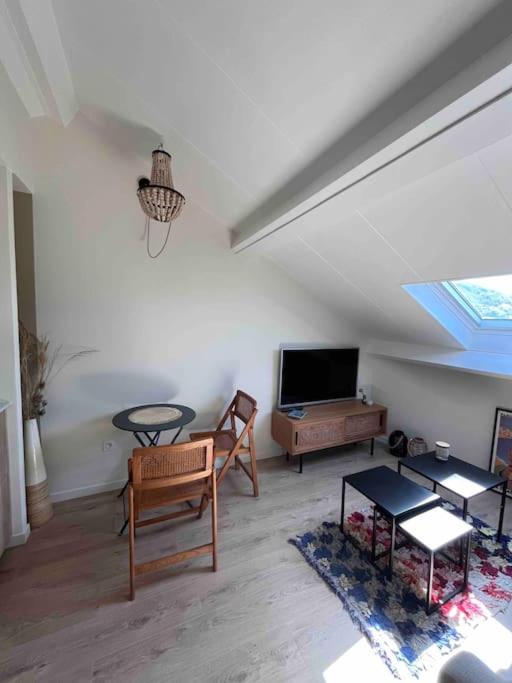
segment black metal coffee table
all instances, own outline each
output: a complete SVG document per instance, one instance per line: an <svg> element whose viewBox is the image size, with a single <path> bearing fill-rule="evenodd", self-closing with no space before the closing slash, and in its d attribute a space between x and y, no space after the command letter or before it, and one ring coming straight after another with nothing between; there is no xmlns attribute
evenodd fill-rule
<svg viewBox="0 0 512 683"><path fill-rule="evenodd" d="M506 502L507 480L493 473L466 462L450 455L447 461L437 460L434 451L416 456L406 457L398 461L399 474L403 466L419 474L433 482L433 492L437 490L438 485L454 493L463 499L463 520L466 521L467 517L469 500L486 491L501 487L501 502L497 538L499 542L502 534L505 506Z"/></svg>
<svg viewBox="0 0 512 683"><path fill-rule="evenodd" d="M413 515L437 505L441 502L440 496L413 482L386 466L380 466L343 477L342 486L341 515L340 530L344 533L345 488L347 483L375 504L373 528L371 556L373 562L388 553L386 551L377 557L375 553L377 512L383 515L391 525L391 542L389 551L388 570L390 579L393 573L393 565L397 523L404 520Z"/></svg>

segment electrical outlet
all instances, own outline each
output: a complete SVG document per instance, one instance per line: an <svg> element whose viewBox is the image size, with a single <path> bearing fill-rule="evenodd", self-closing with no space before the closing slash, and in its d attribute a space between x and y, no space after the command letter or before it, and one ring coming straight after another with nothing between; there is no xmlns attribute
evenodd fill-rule
<svg viewBox="0 0 512 683"><path fill-rule="evenodd" d="M114 442L112 441L104 441L103 444L103 452L107 452L113 449L114 445Z"/></svg>

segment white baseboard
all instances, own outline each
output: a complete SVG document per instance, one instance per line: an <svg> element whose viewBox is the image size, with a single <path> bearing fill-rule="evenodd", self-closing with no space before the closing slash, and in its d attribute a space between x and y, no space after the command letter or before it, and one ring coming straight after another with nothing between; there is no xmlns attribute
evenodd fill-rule
<svg viewBox="0 0 512 683"><path fill-rule="evenodd" d="M120 489L125 485L126 479L112 481L60 491L50 493L51 502L59 502L71 499L93 495L99 493Z"/></svg>
<svg viewBox="0 0 512 683"><path fill-rule="evenodd" d="M81 487L53 492L50 495L51 500L56 503L71 499L83 497L105 492L122 489L127 479L122 479ZM279 457L280 453L269 451L258 454L257 459L262 460L275 457ZM376 437L376 441L387 446L387 436ZM241 456L242 460L247 461L249 456ZM21 540L21 543L26 542Z"/></svg>
<svg viewBox="0 0 512 683"><path fill-rule="evenodd" d="M96 494L120 489L125 485L126 479L117 480L70 489L52 492L50 494L51 501L55 503ZM279 453L266 452L257 456L257 460L261 460L273 457L277 457ZM242 460L247 460L249 456L242 456Z"/></svg>
<svg viewBox="0 0 512 683"><path fill-rule="evenodd" d="M19 533L11 535L7 544L7 548L9 548L25 544L28 539L30 535L30 526L31 525L27 524L25 530Z"/></svg>

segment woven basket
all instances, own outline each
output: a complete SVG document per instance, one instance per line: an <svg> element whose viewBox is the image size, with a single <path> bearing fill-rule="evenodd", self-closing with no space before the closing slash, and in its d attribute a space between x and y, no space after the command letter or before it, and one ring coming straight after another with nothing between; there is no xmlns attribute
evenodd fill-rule
<svg viewBox="0 0 512 683"><path fill-rule="evenodd" d="M428 448L427 442L421 437L414 437L409 440L408 445L408 454L411 456L417 456L427 452Z"/></svg>

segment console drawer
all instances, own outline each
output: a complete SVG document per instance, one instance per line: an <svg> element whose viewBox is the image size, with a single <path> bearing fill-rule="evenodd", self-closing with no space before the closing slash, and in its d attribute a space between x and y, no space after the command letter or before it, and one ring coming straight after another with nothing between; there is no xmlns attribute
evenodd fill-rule
<svg viewBox="0 0 512 683"><path fill-rule="evenodd" d="M382 430L382 413L370 413L372 414L350 416L345 419L345 434L347 438L369 435L374 435Z"/></svg>
<svg viewBox="0 0 512 683"><path fill-rule="evenodd" d="M345 433L344 424L345 420L333 420L322 424L306 425L297 428L295 436L295 445L300 449L305 448L320 449L325 447L330 444L334 444L343 442Z"/></svg>

